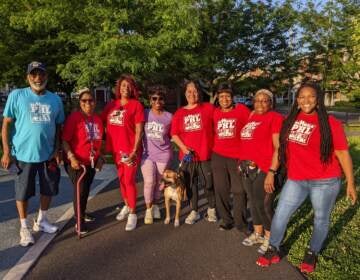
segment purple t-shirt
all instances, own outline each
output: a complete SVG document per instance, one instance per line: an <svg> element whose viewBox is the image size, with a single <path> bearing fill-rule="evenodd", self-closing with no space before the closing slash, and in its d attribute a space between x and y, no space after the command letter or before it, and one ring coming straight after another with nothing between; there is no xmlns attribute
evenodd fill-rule
<svg viewBox="0 0 360 280"><path fill-rule="evenodd" d="M172 157L172 152L170 138L170 127L172 118L172 114L166 111L165 111L160 115L154 114L151 110L147 109L145 112L145 123L144 130L145 134L143 140L143 154L142 159L149 159L155 162L167 163Z"/></svg>

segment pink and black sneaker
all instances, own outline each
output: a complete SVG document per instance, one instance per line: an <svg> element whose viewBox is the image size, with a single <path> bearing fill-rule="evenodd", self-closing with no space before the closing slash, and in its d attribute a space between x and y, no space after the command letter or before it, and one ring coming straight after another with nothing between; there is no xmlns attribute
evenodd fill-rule
<svg viewBox="0 0 360 280"><path fill-rule="evenodd" d="M299 267L301 272L304 273L312 273L315 269L317 260L317 256L314 252L309 249L305 254L304 258L302 262Z"/></svg>
<svg viewBox="0 0 360 280"><path fill-rule="evenodd" d="M279 263L281 259L280 256L279 251L274 247L270 245L264 255L261 256L257 259L256 264L262 267L267 267L271 265L271 264L275 264Z"/></svg>

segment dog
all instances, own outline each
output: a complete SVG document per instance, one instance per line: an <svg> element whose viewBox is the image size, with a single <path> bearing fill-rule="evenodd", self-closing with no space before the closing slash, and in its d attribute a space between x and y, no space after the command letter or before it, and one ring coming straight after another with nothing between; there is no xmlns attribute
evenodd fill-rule
<svg viewBox="0 0 360 280"><path fill-rule="evenodd" d="M170 204L171 200L176 201L176 209L174 225L177 228L180 224L180 220L181 202L187 199L186 193L186 189L184 183L184 177L182 171L176 172L167 168L162 175L162 180L164 191L164 196L166 212L166 217L164 221L165 225L170 223Z"/></svg>

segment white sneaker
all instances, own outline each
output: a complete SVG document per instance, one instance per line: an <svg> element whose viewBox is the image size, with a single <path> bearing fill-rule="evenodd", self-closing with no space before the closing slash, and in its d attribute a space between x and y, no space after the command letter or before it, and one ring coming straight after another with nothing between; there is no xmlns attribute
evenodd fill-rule
<svg viewBox="0 0 360 280"><path fill-rule="evenodd" d="M207 211L207 221L209 222L213 222L213 223L217 222L216 209L214 208L208 208Z"/></svg>
<svg viewBox="0 0 360 280"><path fill-rule="evenodd" d="M123 220L128 216L129 212L129 207L126 205L125 204L119 213L116 217L116 220L121 221Z"/></svg>
<svg viewBox="0 0 360 280"><path fill-rule="evenodd" d="M153 209L151 208L147 208L149 209L146 209L144 220L144 224L153 224Z"/></svg>
<svg viewBox="0 0 360 280"><path fill-rule="evenodd" d="M175 219L174 223L174 227L179 227L180 225L180 221L177 219Z"/></svg>
<svg viewBox="0 0 360 280"><path fill-rule="evenodd" d="M131 231L135 229L137 224L137 215L135 214L129 214L128 216L127 223L125 229L127 231Z"/></svg>
<svg viewBox="0 0 360 280"><path fill-rule="evenodd" d="M264 241L264 239L260 234L253 232L251 235L243 240L242 244L246 246L251 246L255 244L262 244Z"/></svg>
<svg viewBox="0 0 360 280"><path fill-rule="evenodd" d="M153 218L156 219L161 219L161 215L159 206L155 204L153 205L152 206L152 210Z"/></svg>
<svg viewBox="0 0 360 280"><path fill-rule="evenodd" d="M27 228L22 228L24 227L20 228L20 245L24 247L26 247L35 243L34 239L29 229Z"/></svg>
<svg viewBox="0 0 360 280"><path fill-rule="evenodd" d="M259 253L264 255L268 248L270 244L269 241L269 239L265 238L264 239L263 244L259 247L258 252Z"/></svg>
<svg viewBox="0 0 360 280"><path fill-rule="evenodd" d="M191 224L189 225L193 224L200 219L200 216L198 212L193 210L192 210L185 220L186 225L187 224Z"/></svg>
<svg viewBox="0 0 360 280"><path fill-rule="evenodd" d="M49 223L47 219L43 219L42 221L38 222L35 219L34 221L33 230L36 232L42 231L43 232L52 234L58 231L58 227L50 223Z"/></svg>

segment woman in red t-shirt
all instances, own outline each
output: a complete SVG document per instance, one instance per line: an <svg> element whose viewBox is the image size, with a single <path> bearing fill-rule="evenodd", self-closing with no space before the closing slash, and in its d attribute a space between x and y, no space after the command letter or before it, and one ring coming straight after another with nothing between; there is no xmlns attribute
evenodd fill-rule
<svg viewBox="0 0 360 280"><path fill-rule="evenodd" d="M247 194L250 200L250 210L254 226L254 232L241 243L246 246L251 246L255 244L262 244L257 252L264 254L269 244L271 221L274 213L273 206L275 195L275 173L279 166L278 154L279 142L279 135L283 118L280 114L272 110L273 106L273 94L268 90L262 89L257 91L254 97L254 109L242 130L240 134L241 140L241 147L240 151L242 180Z"/></svg>
<svg viewBox="0 0 360 280"><path fill-rule="evenodd" d="M105 108L102 114L102 118L106 125L106 146L107 150L113 153L114 161L117 167L121 193L125 204L122 208L116 219L120 221L127 218L126 231L131 231L135 229L137 224L136 205L137 192L135 178L138 165L140 161L141 153L141 144L144 122L144 110L142 105L138 100L138 89L132 77L128 76L122 76L117 80L115 92L115 100L111 101Z"/></svg>
<svg viewBox="0 0 360 280"><path fill-rule="evenodd" d="M201 91L199 85L193 81L189 81L185 86L185 96L187 101L187 105L178 109L175 113L172 120L171 129L172 139L179 148L179 159L182 161L181 168L183 170L187 189L187 195L190 201L192 210L184 222L191 225L201 218L198 211L198 180L204 187L209 205L207 213L209 222L217 222L215 207L215 200L210 162L211 152L213 140L213 126L212 122L213 110L213 106L208 103L204 103L200 102L200 95Z"/></svg>
<svg viewBox="0 0 360 280"><path fill-rule="evenodd" d="M99 116L94 113L95 105L95 100L93 95L87 87L79 91L80 110L71 113L66 120L62 133L63 147L65 156L64 163L65 170L68 174L70 179L74 186L74 212L76 213L77 209L76 204L76 188L78 180L83 171L80 165L85 165L86 169L86 173L81 182L80 187L80 206L81 234L87 233L87 228L84 222L91 221L95 219L85 212L90 188L94 178L96 169L100 170L105 160L101 156L101 150L103 131L103 125Z"/></svg>
<svg viewBox="0 0 360 280"><path fill-rule="evenodd" d="M234 226L240 231L247 232L247 226L245 214L246 208L246 197L245 192L238 169L238 161L240 153L240 147L241 141L240 136L240 132L242 128L247 121L250 112L248 108L241 104L235 106L233 102L233 92L231 88L228 84L224 83L219 85L217 92L217 98L219 107L215 108L213 116L214 132L214 145L212 150L211 165L213 173L217 211L222 221L219 226L221 230L229 230ZM231 192L233 195L233 202L231 207L230 196ZM231 208L233 209L233 215L232 213Z"/></svg>
<svg viewBox="0 0 360 280"><path fill-rule="evenodd" d="M330 215L341 186L341 168L345 175L347 183L347 196L355 204L357 197L354 181L352 161L348 149L347 141L341 122L332 116L328 116L324 103L324 95L318 84L307 82L301 85L296 95L296 100L289 114L284 123L280 133L280 159L282 164L287 167L287 180L281 193L271 227L270 245L265 255L256 260L259 266L267 266L280 261L279 248L289 220L293 213L300 207L307 197L309 197L314 210L314 226L309 248L306 251L303 261L300 265L300 271L308 273L314 271L317 257L327 236L330 222Z"/></svg>

